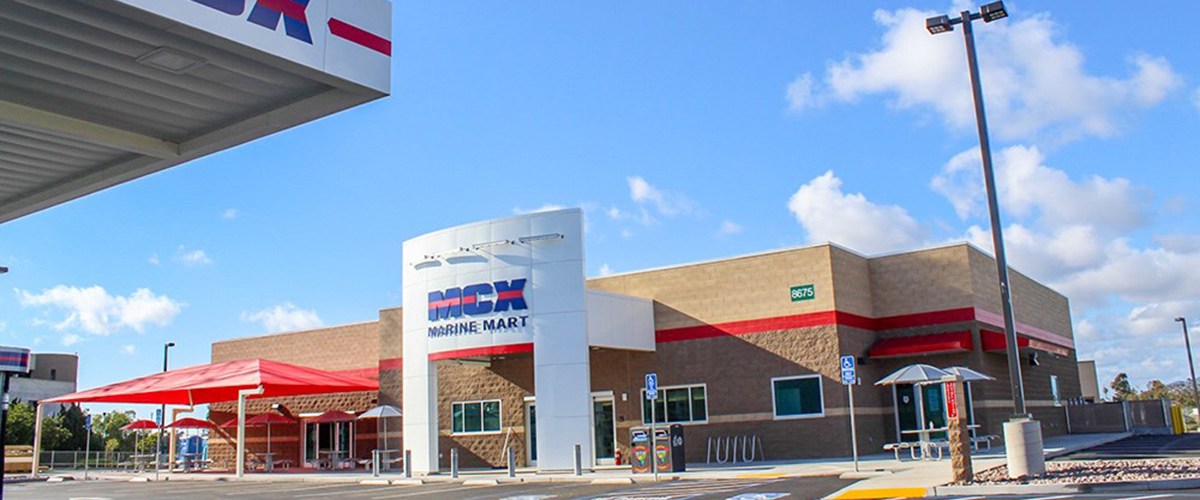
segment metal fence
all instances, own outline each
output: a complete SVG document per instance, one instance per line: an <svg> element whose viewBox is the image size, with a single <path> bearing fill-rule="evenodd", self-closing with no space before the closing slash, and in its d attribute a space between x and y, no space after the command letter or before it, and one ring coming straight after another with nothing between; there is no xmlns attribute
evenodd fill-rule
<svg viewBox="0 0 1200 500"><path fill-rule="evenodd" d="M121 469L133 467L133 452L103 451L93 451L86 453L82 451L42 451L40 457L40 465L60 470L84 469L85 465L94 469Z"/></svg>
<svg viewBox="0 0 1200 500"><path fill-rule="evenodd" d="M1174 432L1170 415L1170 402L1165 399L1096 403L1068 404L1064 406L1067 419L1068 433L1100 433L1131 432L1137 434L1170 434Z"/></svg>

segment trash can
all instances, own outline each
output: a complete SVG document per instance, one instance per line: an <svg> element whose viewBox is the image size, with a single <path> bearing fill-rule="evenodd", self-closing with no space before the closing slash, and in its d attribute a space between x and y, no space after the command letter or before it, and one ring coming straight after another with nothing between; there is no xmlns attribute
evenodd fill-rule
<svg viewBox="0 0 1200 500"><path fill-rule="evenodd" d="M685 443L683 432L683 426L679 424L673 424L668 427L656 429L656 438L654 457L658 472L682 472L686 470Z"/></svg>
<svg viewBox="0 0 1200 500"><path fill-rule="evenodd" d="M669 426L654 428L655 440L651 442L651 428L647 426L631 427L631 441L632 451L630 457L630 463L633 473L638 474L654 473L654 466L660 472L682 472L686 470L683 430L683 426L679 424L674 424Z"/></svg>
<svg viewBox="0 0 1200 500"><path fill-rule="evenodd" d="M630 457L630 463L633 473L638 474L644 474L653 473L653 468L652 449L650 441L650 427L633 427L631 430L631 443L632 449Z"/></svg>

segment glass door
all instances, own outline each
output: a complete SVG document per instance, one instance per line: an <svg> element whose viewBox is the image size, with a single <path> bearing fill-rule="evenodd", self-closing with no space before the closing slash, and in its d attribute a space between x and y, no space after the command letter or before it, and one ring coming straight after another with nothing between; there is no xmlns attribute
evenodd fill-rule
<svg viewBox="0 0 1200 500"><path fill-rule="evenodd" d="M527 461L529 466L536 466L537 460L536 403L532 401L525 401L526 428L526 441Z"/></svg>
<svg viewBox="0 0 1200 500"><path fill-rule="evenodd" d="M920 386L922 392L923 408L924 428L928 429L939 428L943 428L947 426L946 412L944 401L943 386L940 384L928 384ZM945 432L930 433L930 439L943 439L947 436Z"/></svg>
<svg viewBox="0 0 1200 500"><path fill-rule="evenodd" d="M306 425L305 462L315 464L321 461L327 461L352 458L353 450L353 433L352 422L333 422L331 423L315 423Z"/></svg>
<svg viewBox="0 0 1200 500"><path fill-rule="evenodd" d="M614 402L613 396L593 396L593 419L594 429L593 448L597 465L615 465L616 438L615 431Z"/></svg>
<svg viewBox="0 0 1200 500"><path fill-rule="evenodd" d="M909 384L899 384L894 386L894 400L896 408L897 427L900 441L914 442L919 440L919 435L915 433L905 433L904 431L918 430L920 419L918 413L917 397L913 385Z"/></svg>

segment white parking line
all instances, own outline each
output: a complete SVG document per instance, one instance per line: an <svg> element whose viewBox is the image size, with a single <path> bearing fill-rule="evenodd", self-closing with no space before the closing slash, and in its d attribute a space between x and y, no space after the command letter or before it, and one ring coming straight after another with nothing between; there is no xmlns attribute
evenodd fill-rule
<svg viewBox="0 0 1200 500"><path fill-rule="evenodd" d="M1028 499L1031 500L1055 500L1059 499L1072 498L1076 497L1076 495L1070 494L1068 495L1059 495L1053 496L1039 497Z"/></svg>
<svg viewBox="0 0 1200 500"><path fill-rule="evenodd" d="M349 493L362 488L371 488L357 484L340 484L336 485L348 490L343 492L339 491L321 491L316 493L300 494L291 495L291 498L299 498L318 497L334 495L341 493ZM310 488L302 491L309 491L318 488ZM377 486L375 489L381 488Z"/></svg>
<svg viewBox="0 0 1200 500"><path fill-rule="evenodd" d="M438 488L416 487L420 491L415 491L392 495L388 495L373 497L372 500L384 500L394 498L399 498L412 496L416 496L452 490L455 491L461 491L480 488L490 487L491 485L470 486L455 488L460 485L457 483L451 483L448 487Z"/></svg>
<svg viewBox="0 0 1200 500"><path fill-rule="evenodd" d="M1159 495L1154 495L1135 497L1122 499L1125 500L1147 500L1163 498L1168 498L1174 495L1168 494L1157 494Z"/></svg>
<svg viewBox="0 0 1200 500"><path fill-rule="evenodd" d="M349 486L349 483L322 484L302 483L271 483L272 487L264 488L258 488L246 491L241 491L226 493L227 496L253 495L263 493L280 493L296 491L308 491L328 488ZM281 486L285 487L282 489L274 489Z"/></svg>

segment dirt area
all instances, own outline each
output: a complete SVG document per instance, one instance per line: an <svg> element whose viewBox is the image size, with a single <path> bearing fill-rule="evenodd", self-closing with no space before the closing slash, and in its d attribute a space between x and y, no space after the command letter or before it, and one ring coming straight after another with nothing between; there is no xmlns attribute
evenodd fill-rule
<svg viewBox="0 0 1200 500"><path fill-rule="evenodd" d="M1007 467L1003 466L976 474L974 484L1080 484L1135 481L1200 478L1200 457L1186 459L1157 459L1074 461L1048 462L1046 475L1019 480L1008 479Z"/></svg>

